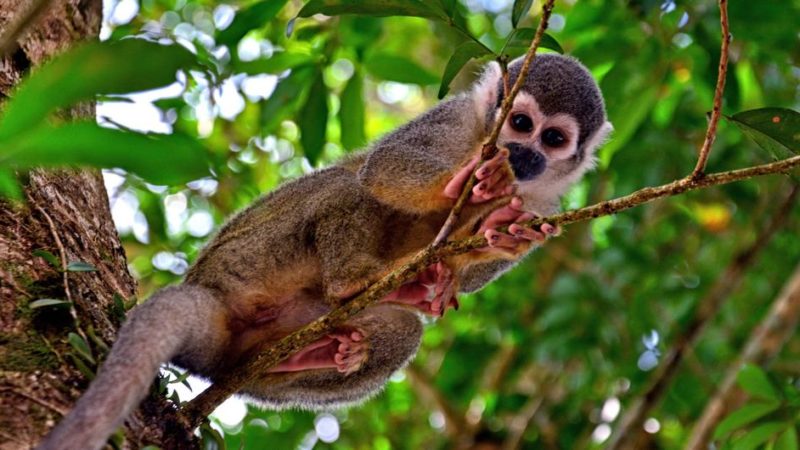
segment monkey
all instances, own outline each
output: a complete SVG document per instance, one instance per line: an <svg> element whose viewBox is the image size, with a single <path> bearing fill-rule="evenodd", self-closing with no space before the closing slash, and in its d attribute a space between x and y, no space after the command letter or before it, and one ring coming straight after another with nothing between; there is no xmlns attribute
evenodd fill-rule
<svg viewBox="0 0 800 450"><path fill-rule="evenodd" d="M283 184L230 219L202 251L181 284L160 290L130 312L96 378L72 410L38 447L43 450L98 449L146 394L161 364L168 361L213 381L292 332L336 308L408 260L433 240L472 171L478 178L451 238L458 239L478 234L487 237L487 246L466 254L445 258L322 338L282 362L244 387L240 394L267 408L327 409L355 404L375 395L394 372L405 366L417 351L422 333L421 316L440 317L449 309L458 307L457 293L476 291L509 269L559 228L549 224L529 228L521 222L557 212L560 196L594 166L595 152L611 131L600 89L585 67L573 57L544 53L535 58L500 132L497 155L481 163L480 151L493 127L505 94L500 65L491 62L469 90L443 101L425 113L339 163ZM521 75L521 58L507 66L510 84Z"/></svg>

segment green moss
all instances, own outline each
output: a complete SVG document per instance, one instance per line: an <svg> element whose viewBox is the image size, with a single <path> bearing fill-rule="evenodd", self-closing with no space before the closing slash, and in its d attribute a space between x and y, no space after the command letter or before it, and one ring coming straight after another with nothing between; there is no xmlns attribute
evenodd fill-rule
<svg viewBox="0 0 800 450"><path fill-rule="evenodd" d="M31 333L27 335L21 334L0 333L0 370L30 372L36 370L53 369L58 367L58 360L41 336Z"/></svg>

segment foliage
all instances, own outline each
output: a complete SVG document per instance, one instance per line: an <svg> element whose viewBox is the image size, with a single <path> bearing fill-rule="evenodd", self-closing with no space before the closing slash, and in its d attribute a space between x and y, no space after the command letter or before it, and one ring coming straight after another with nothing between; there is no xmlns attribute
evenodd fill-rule
<svg viewBox="0 0 800 450"><path fill-rule="evenodd" d="M53 63L71 77L57 79L61 95L51 95L55 69L44 67L30 77L5 109L20 108L28 114L6 114L0 124L0 162L22 168L45 161L94 164L119 168L106 173L114 213L132 269L141 281L141 296L180 278L215 225L280 183L333 162L421 112L448 91L460 92L474 79L481 63L500 55L519 56L536 26L540 1L412 0L239 1L230 6L206 0L144 0L132 21L108 10L103 43L81 48ZM445 425L453 414L456 435L495 445L513 438L522 422L520 441L524 448L599 448L620 415L649 385L652 365L680 339L686 322L723 269L754 241L793 182L787 177L770 177L684 195L621 214L574 225L497 282L462 300L460 310L429 326L411 372L396 375L381 395L361 406L332 413L341 428L333 444L323 439L321 415L303 412L271 412L251 407L240 423L217 422L202 433L217 446L222 438L229 448L451 448L456 442ZM574 55L587 65L600 83L616 133L600 154L599 167L569 193L563 206L575 208L681 177L692 170L712 101L719 53L718 13L714 1L681 2L595 0L557 3L545 47ZM740 168L797 152L798 68L797 23L800 1L771 0L759 3L729 2L733 53L723 107L729 121L722 124L708 165L712 171ZM800 254L800 209L796 208L744 276L740 285L705 332L652 415L648 437L657 448L681 448L716 387L795 265ZM718 428L716 439L733 448L751 448L770 441L773 448L796 448L796 362L800 341L792 338L766 374L756 367L745 369L740 381L752 398ZM103 126L60 123L53 111L102 94L97 117ZM171 135L137 134L140 124L112 112L127 105L152 114ZM85 129L85 137L79 153L61 133ZM83 59L109 53L116 55L93 73ZM13 194L11 171L0 169L0 187ZM156 94L120 95L170 84ZM174 43L162 47L130 36ZM129 53L113 50L121 46L137 47ZM173 148L168 162L162 149ZM42 109L25 110L33 102Z"/></svg>

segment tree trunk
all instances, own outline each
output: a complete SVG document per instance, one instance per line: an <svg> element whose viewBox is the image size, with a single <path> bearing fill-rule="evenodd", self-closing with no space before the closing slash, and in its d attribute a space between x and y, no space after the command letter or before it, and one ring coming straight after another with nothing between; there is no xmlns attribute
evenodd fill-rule
<svg viewBox="0 0 800 450"><path fill-rule="evenodd" d="M38 171L30 172L24 180L25 203L16 205L0 202L0 450L30 448L60 420L88 385L88 377L97 369L67 340L70 333L86 339L95 360L100 359L113 341L120 321L114 298L129 300L135 296L136 283L128 272L125 255L112 221L101 173L92 170ZM20 36L18 48L0 59L0 100L13 96L13 88L30 69L79 41L96 38L101 24L102 4L100 0L57 0ZM190 448L196 445L190 432L175 422L174 406L152 394L139 411L125 424L126 448L137 448L147 443L167 448ZM5 29L32 2L16 0L0 0L0 30ZM71 300L71 307L53 306L31 309L29 303L42 298ZM87 104L64 112L70 118L94 116L93 105ZM64 271L65 264L78 261L90 264L97 271Z"/></svg>

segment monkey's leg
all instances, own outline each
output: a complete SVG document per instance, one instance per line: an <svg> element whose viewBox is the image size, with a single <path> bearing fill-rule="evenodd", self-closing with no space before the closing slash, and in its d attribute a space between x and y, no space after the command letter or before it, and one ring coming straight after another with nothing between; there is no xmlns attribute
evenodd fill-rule
<svg viewBox="0 0 800 450"><path fill-rule="evenodd" d="M91 450L101 448L109 437L145 396L161 364L180 354L183 359L199 367L208 366L219 360L229 336L225 325L226 311L208 290L197 286L182 285L159 290L146 302L132 310L118 334L117 340L93 382L72 410L39 446L39 450Z"/></svg>
<svg viewBox="0 0 800 450"><path fill-rule="evenodd" d="M452 307L457 310L459 306L456 296L457 284L452 270L443 261L432 265L424 271L413 281L406 283L399 288L382 299L385 302L409 306L420 311L424 314L439 317L443 316L448 307Z"/></svg>
<svg viewBox="0 0 800 450"><path fill-rule="evenodd" d="M523 226L520 222L529 221L537 216L522 209L522 200L515 196L509 204L494 211L482 222L477 234L483 234L487 240L488 246L477 251L496 251L519 255L526 253L532 244L542 244L547 238L560 234L560 228L547 223L535 228ZM508 233L502 233L496 229L508 225Z"/></svg>
<svg viewBox="0 0 800 450"><path fill-rule="evenodd" d="M268 372L293 372L305 370L333 368L344 375L357 371L366 360L368 347L366 340L366 334L363 330L354 329L334 333L311 344L274 367Z"/></svg>

